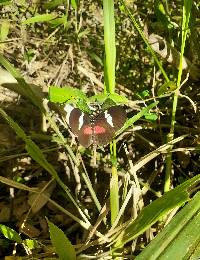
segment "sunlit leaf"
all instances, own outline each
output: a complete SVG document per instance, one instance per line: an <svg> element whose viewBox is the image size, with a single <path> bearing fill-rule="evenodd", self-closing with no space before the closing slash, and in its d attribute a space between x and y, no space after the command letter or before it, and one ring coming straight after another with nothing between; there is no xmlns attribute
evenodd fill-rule
<svg viewBox="0 0 200 260"><path fill-rule="evenodd" d="M7 239L12 240L18 243L22 243L22 240L19 234L14 230L4 225L0 224L0 233L2 233Z"/></svg>
<svg viewBox="0 0 200 260"><path fill-rule="evenodd" d="M148 113L144 115L145 119L152 121L158 120L156 119L158 118L157 114L153 113Z"/></svg>
<svg viewBox="0 0 200 260"><path fill-rule="evenodd" d="M31 250L37 248L39 248L39 245L35 239L27 239L23 240L23 243Z"/></svg>
<svg viewBox="0 0 200 260"><path fill-rule="evenodd" d="M144 208L143 209L137 218L128 225L123 231L122 238L120 244L120 246L132 240L140 235L157 221L166 215L168 212L176 207L180 207L181 206L190 199L188 190L197 185L200 181L200 175L198 175L185 182L174 189L164 194L162 197L155 200L150 204Z"/></svg>
<svg viewBox="0 0 200 260"><path fill-rule="evenodd" d="M177 88L176 84L172 81L168 81L170 82L166 82L158 89L157 93L159 97L160 96L164 94L166 94L172 92L177 89Z"/></svg>
<svg viewBox="0 0 200 260"><path fill-rule="evenodd" d="M63 5L64 4L64 0L51 0L53 1L45 2L43 5L44 9L53 9L59 6L59 5Z"/></svg>
<svg viewBox="0 0 200 260"><path fill-rule="evenodd" d="M5 41L7 38L9 32L10 26L10 22L6 20L2 20L4 21L1 21L0 34L0 41Z"/></svg>
<svg viewBox="0 0 200 260"><path fill-rule="evenodd" d="M76 10L77 8L77 4L78 0L71 0L71 4L74 9Z"/></svg>
<svg viewBox="0 0 200 260"><path fill-rule="evenodd" d="M140 255L135 258L135 260L158 259L199 259L200 253L199 255L200 231L200 191L194 197L172 220L152 241L143 251Z"/></svg>
<svg viewBox="0 0 200 260"><path fill-rule="evenodd" d="M42 15L37 15L33 17L27 19L22 22L22 24L27 25L35 23L38 23L47 22L51 20L56 18L57 16L58 15L50 14L40 14Z"/></svg>
<svg viewBox="0 0 200 260"><path fill-rule="evenodd" d="M49 99L51 102L64 103L70 100L71 101L74 103L78 102L78 99L87 99L86 95L80 90L75 88L69 87L58 88L58 87L51 86L49 89Z"/></svg>
<svg viewBox="0 0 200 260"><path fill-rule="evenodd" d="M48 224L50 233L50 237L53 245L58 255L60 260L76 260L76 254L75 250L73 246L67 237L62 230L49 221L48 220Z"/></svg>

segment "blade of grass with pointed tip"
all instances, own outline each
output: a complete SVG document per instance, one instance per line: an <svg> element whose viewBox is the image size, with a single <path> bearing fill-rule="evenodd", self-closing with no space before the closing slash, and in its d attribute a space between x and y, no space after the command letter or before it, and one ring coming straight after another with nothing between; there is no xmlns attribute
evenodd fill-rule
<svg viewBox="0 0 200 260"><path fill-rule="evenodd" d="M198 192L193 198L172 220L152 241L142 252L142 253L135 258L135 260L145 260L147 259L152 260L157 259L161 260L168 259L193 259L192 257L194 253L195 249L197 249L200 242L200 192Z"/></svg>
<svg viewBox="0 0 200 260"><path fill-rule="evenodd" d="M48 224L50 233L50 237L53 245L58 255L60 260L76 260L76 254L75 250L73 246L67 237L62 230L58 228L58 227L48 220Z"/></svg>
<svg viewBox="0 0 200 260"><path fill-rule="evenodd" d="M6 60L2 54L0 54L0 62L6 69L6 70L10 72L13 77L17 80L19 84L18 86L20 90L23 94L25 96L31 100L33 104L37 106L43 113L45 113L44 109L42 105L42 99L38 96L36 92L33 91L30 87L25 81L21 75L13 66L7 59Z"/></svg>
<svg viewBox="0 0 200 260"><path fill-rule="evenodd" d="M189 201L189 190L193 188L200 182L200 175L198 175L185 182L174 189L166 193L160 198L157 199L143 209L137 218L133 221L123 230L121 234L122 238L120 244L118 244L119 246L120 247L126 243L136 238L151 226L157 221L162 218L168 214L170 210L174 209L175 207L179 207L183 205L185 202Z"/></svg>

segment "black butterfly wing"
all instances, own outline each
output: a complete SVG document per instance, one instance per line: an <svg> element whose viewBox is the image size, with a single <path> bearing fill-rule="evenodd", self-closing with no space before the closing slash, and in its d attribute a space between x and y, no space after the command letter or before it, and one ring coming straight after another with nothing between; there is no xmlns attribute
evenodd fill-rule
<svg viewBox="0 0 200 260"><path fill-rule="evenodd" d="M109 143L112 139L116 132L117 131L123 126L126 120L126 113L124 109L120 106L113 106L98 115L94 121L93 132L94 130L94 140L95 144L100 145L105 145Z"/></svg>
<svg viewBox="0 0 200 260"><path fill-rule="evenodd" d="M73 134L77 136L80 144L85 147L89 147L92 143L93 127L92 129L91 120L89 114L83 113L80 109L76 108L74 108L72 109L68 106L71 110L69 112L67 120Z"/></svg>
<svg viewBox="0 0 200 260"><path fill-rule="evenodd" d="M81 127L79 132L78 135L78 139L80 144L85 147L89 147L93 142L93 129L89 115L85 114L84 117L84 123L82 127Z"/></svg>

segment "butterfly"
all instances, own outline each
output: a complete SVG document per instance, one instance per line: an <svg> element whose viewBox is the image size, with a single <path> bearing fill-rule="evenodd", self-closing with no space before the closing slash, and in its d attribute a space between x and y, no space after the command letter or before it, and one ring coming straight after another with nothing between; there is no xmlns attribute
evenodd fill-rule
<svg viewBox="0 0 200 260"><path fill-rule="evenodd" d="M112 139L117 131L123 126L126 120L126 112L122 106L113 106L102 112L98 113L94 116L87 113L85 113L78 108L75 108L68 104L63 108L67 113L66 121L71 129L72 133L78 138L80 144L85 147L89 147L91 144L98 145L105 145L109 143Z"/></svg>

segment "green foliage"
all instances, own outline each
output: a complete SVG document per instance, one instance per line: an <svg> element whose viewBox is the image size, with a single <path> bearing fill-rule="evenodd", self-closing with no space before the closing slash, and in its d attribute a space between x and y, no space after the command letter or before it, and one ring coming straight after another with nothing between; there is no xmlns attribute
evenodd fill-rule
<svg viewBox="0 0 200 260"><path fill-rule="evenodd" d="M161 259L199 259L199 252L200 232L199 234L200 226L200 193L198 192L193 198L172 220L152 241L143 251L140 255L135 258L137 260L143 260L150 259L148 260Z"/></svg>
<svg viewBox="0 0 200 260"><path fill-rule="evenodd" d="M10 26L10 25L9 21L5 20L1 22L0 31L0 41L5 41L7 38L9 32Z"/></svg>
<svg viewBox="0 0 200 260"><path fill-rule="evenodd" d="M140 98L142 99L146 99L145 98L150 96L150 91L146 89L142 91L137 93L136 95Z"/></svg>
<svg viewBox="0 0 200 260"><path fill-rule="evenodd" d="M22 240L19 234L14 230L2 224L0 224L0 233L2 233L7 239L12 240L18 243L22 243Z"/></svg>
<svg viewBox="0 0 200 260"><path fill-rule="evenodd" d="M31 49L27 50L24 54L25 61L26 60L27 60L29 64L33 58L35 54L33 49Z"/></svg>
<svg viewBox="0 0 200 260"><path fill-rule="evenodd" d="M83 111L89 113L91 112L88 106L91 103L97 103L101 104L103 109L105 110L110 107L117 104L121 104L122 105L128 103L128 99L124 96L115 93L111 94L107 93L108 94L99 94L92 96L88 98L87 97L82 91L76 88L68 87L59 88L57 87L51 86L49 89L49 99L51 102L63 104L64 103L70 103L81 109Z"/></svg>
<svg viewBox="0 0 200 260"><path fill-rule="evenodd" d="M4 237L10 240L14 241L19 244L23 244L22 243L28 248L31 250L39 247L39 246L36 240L32 239L28 239L22 240L21 236L14 230L10 228L9 227L2 224L0 224L0 233L2 233Z"/></svg>
<svg viewBox="0 0 200 260"><path fill-rule="evenodd" d="M200 175L198 175L185 182L174 189L164 194L162 197L155 200L150 204L144 208L143 209L140 214L136 219L137 220L132 221L124 231L123 229L122 235L123 237L120 242L119 247L131 240L132 240L140 234L141 234L151 226L157 221L165 216L168 212L176 207L180 207L181 206L190 199L188 190L195 185L197 185L200 181Z"/></svg>
<svg viewBox="0 0 200 260"><path fill-rule="evenodd" d="M64 25L62 26L66 29L69 25L70 27L70 22L67 21L66 15L63 15L63 16L56 18L50 21L49 22L49 23L52 28L55 28L61 25Z"/></svg>
<svg viewBox="0 0 200 260"><path fill-rule="evenodd" d="M131 126L140 118L144 115L148 113L148 111L154 107L159 103L157 102L153 102L155 103L152 103L148 106L144 108L137 114L131 118L128 119L124 125L120 131L119 129L119 133L123 132L126 129Z"/></svg>
<svg viewBox="0 0 200 260"><path fill-rule="evenodd" d="M71 4L72 6L76 11L77 7L77 4L79 0L71 0Z"/></svg>
<svg viewBox="0 0 200 260"><path fill-rule="evenodd" d="M76 255L75 250L71 243L67 237L61 229L60 229L55 225L52 222L48 221L48 224L50 233L50 237L53 245L58 255L60 260L67 260L65 259L72 260L76 260Z"/></svg>
<svg viewBox="0 0 200 260"><path fill-rule="evenodd" d="M156 121L158 117L157 114L153 113L148 113L144 114L145 119L152 121Z"/></svg>
<svg viewBox="0 0 200 260"><path fill-rule="evenodd" d="M0 2L0 6L3 5L7 5L11 4L11 0L1 0Z"/></svg>
<svg viewBox="0 0 200 260"><path fill-rule="evenodd" d="M104 69L106 82L105 80L106 89L106 92L113 94L115 91L115 64L116 56L115 35L115 30L114 9L114 4L113 0L104 0L103 3L104 23L104 34L105 54L105 65L104 63L105 68Z"/></svg>
<svg viewBox="0 0 200 260"><path fill-rule="evenodd" d="M49 99L51 102L64 103L68 101L69 101L76 104L78 100L87 100L87 98L85 94L80 90L76 88L69 87L69 86L61 88L56 87L52 86L49 89Z"/></svg>
<svg viewBox="0 0 200 260"><path fill-rule="evenodd" d="M39 23L48 22L56 18L57 16L58 15L50 14L40 14L42 15L37 15L33 17L27 19L22 22L22 24L27 25L33 24L35 23Z"/></svg>
<svg viewBox="0 0 200 260"><path fill-rule="evenodd" d="M23 241L23 242L27 247L28 248L31 250L38 248L39 248L39 246L38 242L34 239L26 239L24 240Z"/></svg>
<svg viewBox="0 0 200 260"><path fill-rule="evenodd" d="M178 27L178 25L172 21L169 15L168 15L162 2L158 0L157 2L156 0L156 4L155 13L157 17L158 21L158 23L161 25L158 27L170 30L171 29Z"/></svg>
<svg viewBox="0 0 200 260"><path fill-rule="evenodd" d="M170 81L169 82L165 82L158 90L157 92L158 96L159 96L170 93L176 90L177 88L176 84L174 82Z"/></svg>
<svg viewBox="0 0 200 260"><path fill-rule="evenodd" d="M50 9L48 10L54 9L59 6L63 4L64 4L64 0L52 0L47 2L46 3L45 1L43 5L44 9Z"/></svg>

